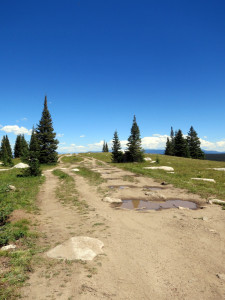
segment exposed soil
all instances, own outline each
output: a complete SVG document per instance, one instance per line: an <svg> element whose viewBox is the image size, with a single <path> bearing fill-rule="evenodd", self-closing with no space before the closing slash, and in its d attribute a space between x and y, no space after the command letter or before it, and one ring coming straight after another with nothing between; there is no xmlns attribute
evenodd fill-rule
<svg viewBox="0 0 225 300"><path fill-rule="evenodd" d="M141 176L135 177L130 173L105 164L99 166L94 159L85 159L85 165L90 168L98 170L107 181L98 186L89 185L88 181L70 170L76 167L79 168L79 163L63 170L74 177L80 200L85 200L89 205L88 214L82 214L71 204L62 204L55 195L55 188L60 184L58 179L49 171L45 171L46 181L43 185L39 194L38 199L40 214L35 216L41 233L40 246L46 248L38 264L34 264L34 269L26 285L22 290L22 299L122 299L154 299L158 300L179 299L214 299L225 299L225 281L216 275L225 273L225 229L225 212L219 206L206 204L206 200L180 189L176 189L169 185L161 190L147 191L143 187L160 187L160 184L149 178ZM104 243L104 255L99 255L92 261L83 263L78 261L73 262L50 259L46 255L47 250L52 248L74 236L87 236L99 239ZM175 208L158 211L150 210L145 213L133 210L114 209L109 204L102 201L105 196L124 199L139 198L143 200L172 199L188 200L207 207L197 210L180 210ZM114 178L113 185L118 186L131 185L137 188L110 188L110 178Z"/></svg>

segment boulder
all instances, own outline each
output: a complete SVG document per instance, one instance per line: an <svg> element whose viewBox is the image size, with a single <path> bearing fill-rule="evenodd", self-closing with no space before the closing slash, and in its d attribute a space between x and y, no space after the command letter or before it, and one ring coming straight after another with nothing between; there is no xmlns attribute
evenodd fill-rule
<svg viewBox="0 0 225 300"><path fill-rule="evenodd" d="M29 165L24 163L20 163L16 164L13 168L29 168Z"/></svg>

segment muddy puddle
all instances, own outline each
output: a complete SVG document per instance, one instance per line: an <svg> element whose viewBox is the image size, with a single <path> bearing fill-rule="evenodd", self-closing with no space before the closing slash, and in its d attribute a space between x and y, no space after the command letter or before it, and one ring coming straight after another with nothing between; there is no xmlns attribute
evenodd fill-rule
<svg viewBox="0 0 225 300"><path fill-rule="evenodd" d="M136 186L128 185L110 185L109 188L112 189L123 189L134 188L138 188Z"/></svg>
<svg viewBox="0 0 225 300"><path fill-rule="evenodd" d="M146 210L159 210L173 208L177 208L182 207L194 210L195 209L197 209L197 204L193 202L189 201L179 200L169 200L162 202L156 201L136 200L132 200L126 199L128 200L121 200L123 201L122 203L114 204L113 207L121 208L125 209Z"/></svg>
<svg viewBox="0 0 225 300"><path fill-rule="evenodd" d="M158 190L162 190L165 188L159 187L154 187L148 186L144 186L143 189L146 190L150 190L154 191Z"/></svg>

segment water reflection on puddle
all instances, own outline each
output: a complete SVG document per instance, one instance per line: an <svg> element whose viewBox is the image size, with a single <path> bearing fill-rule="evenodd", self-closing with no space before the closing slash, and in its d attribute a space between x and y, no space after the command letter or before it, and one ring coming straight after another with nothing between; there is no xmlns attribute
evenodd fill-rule
<svg viewBox="0 0 225 300"><path fill-rule="evenodd" d="M133 188L137 188L135 186L127 185L112 185L108 187L111 189L122 189Z"/></svg>
<svg viewBox="0 0 225 300"><path fill-rule="evenodd" d="M197 209L197 204L193 202L189 201L179 200L168 200L163 202L155 201L135 200L121 200L124 202L117 204L115 204L114 207L118 207L128 209L153 210L157 210L173 208L183 207L191 209Z"/></svg>

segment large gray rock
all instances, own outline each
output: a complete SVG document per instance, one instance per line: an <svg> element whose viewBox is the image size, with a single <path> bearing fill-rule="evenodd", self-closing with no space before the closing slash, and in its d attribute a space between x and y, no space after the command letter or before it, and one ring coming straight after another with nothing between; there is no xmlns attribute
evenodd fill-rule
<svg viewBox="0 0 225 300"><path fill-rule="evenodd" d="M148 169L155 170L159 169L160 170L170 171L174 171L175 170L171 167L167 166L160 166L156 167L145 167L142 169Z"/></svg>

